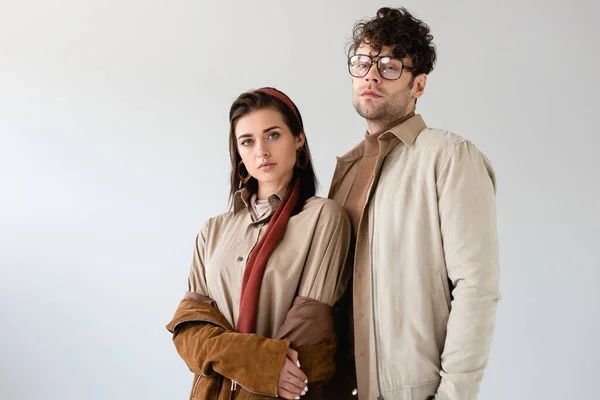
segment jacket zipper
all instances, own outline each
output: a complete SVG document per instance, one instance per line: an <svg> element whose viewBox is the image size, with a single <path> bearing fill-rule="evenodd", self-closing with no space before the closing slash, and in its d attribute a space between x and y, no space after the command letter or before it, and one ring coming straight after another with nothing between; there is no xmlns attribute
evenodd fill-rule
<svg viewBox="0 0 600 400"><path fill-rule="evenodd" d="M231 387L229 400L233 400L235 398L235 394L237 389L237 384L233 379L231 382Z"/></svg>
<svg viewBox="0 0 600 400"><path fill-rule="evenodd" d="M203 376L199 374L194 384L192 391L192 398L194 398L196 394L196 392L199 382L202 377Z"/></svg>
<svg viewBox="0 0 600 400"><path fill-rule="evenodd" d="M256 395L274 398L278 398L280 396L276 395L274 396L269 394L261 393L252 391L248 389L242 385L237 382L233 380L232 381L231 389L232 395L237 389L238 384L239 386L248 392Z"/></svg>
<svg viewBox="0 0 600 400"><path fill-rule="evenodd" d="M374 331L375 352L376 370L376 377L378 388L378 394L377 400L384 400L382 393L381 385L380 380L379 361L378 340L378 336L376 318L376 309L375 298L376 300L374 269L375 269L373 252L374 234L374 228L373 230L373 236L371 240L370 247L371 268L372 300L373 327ZM375 201L372 197L373 207L373 220L375 217ZM375 225L375 221L373 221L373 228Z"/></svg>

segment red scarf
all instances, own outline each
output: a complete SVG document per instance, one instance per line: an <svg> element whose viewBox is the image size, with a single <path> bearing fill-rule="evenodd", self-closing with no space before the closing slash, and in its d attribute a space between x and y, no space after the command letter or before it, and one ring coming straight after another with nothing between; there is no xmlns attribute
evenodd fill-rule
<svg viewBox="0 0 600 400"><path fill-rule="evenodd" d="M239 314L237 324L237 331L241 333L255 333L259 298L263 275L269 258L272 253L281 240L287 226L290 217L298 202L300 193L300 182L297 178L294 184L289 187L285 195L270 221L266 231L261 239L250 254L244 273L241 292Z"/></svg>

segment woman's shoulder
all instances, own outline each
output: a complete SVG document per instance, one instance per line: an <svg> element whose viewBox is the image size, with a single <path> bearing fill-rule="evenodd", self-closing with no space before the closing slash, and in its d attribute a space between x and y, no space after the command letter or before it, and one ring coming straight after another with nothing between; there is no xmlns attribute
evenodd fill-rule
<svg viewBox="0 0 600 400"><path fill-rule="evenodd" d="M224 213L213 216L207 219L202 226L202 230L206 232L210 231L219 230L225 228L231 224L232 224L234 220L236 215L233 211L229 211Z"/></svg>
<svg viewBox="0 0 600 400"><path fill-rule="evenodd" d="M313 196L306 201L303 211L308 211L313 212L317 211L324 215L328 215L334 218L346 217L346 212L336 201L318 196Z"/></svg>

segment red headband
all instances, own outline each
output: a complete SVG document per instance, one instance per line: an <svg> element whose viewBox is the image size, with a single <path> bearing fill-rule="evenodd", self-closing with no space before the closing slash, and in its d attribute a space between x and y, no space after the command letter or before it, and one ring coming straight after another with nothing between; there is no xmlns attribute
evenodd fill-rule
<svg viewBox="0 0 600 400"><path fill-rule="evenodd" d="M295 116L300 124L302 124L297 110L290 98L288 96L277 90L270 88L262 88L252 91L255 92L262 92L272 96L280 100L285 103Z"/></svg>

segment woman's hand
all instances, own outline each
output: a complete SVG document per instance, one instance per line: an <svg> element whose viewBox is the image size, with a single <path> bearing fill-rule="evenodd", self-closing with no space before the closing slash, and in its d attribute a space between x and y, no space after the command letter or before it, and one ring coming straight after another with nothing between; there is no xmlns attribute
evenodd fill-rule
<svg viewBox="0 0 600 400"><path fill-rule="evenodd" d="M287 355L281 370L279 378L278 395L283 398L288 400L299 399L300 397L305 395L308 390L307 383L308 383L307 378L300 368L300 364L298 360L298 353L294 350L290 348L287 352Z"/></svg>

